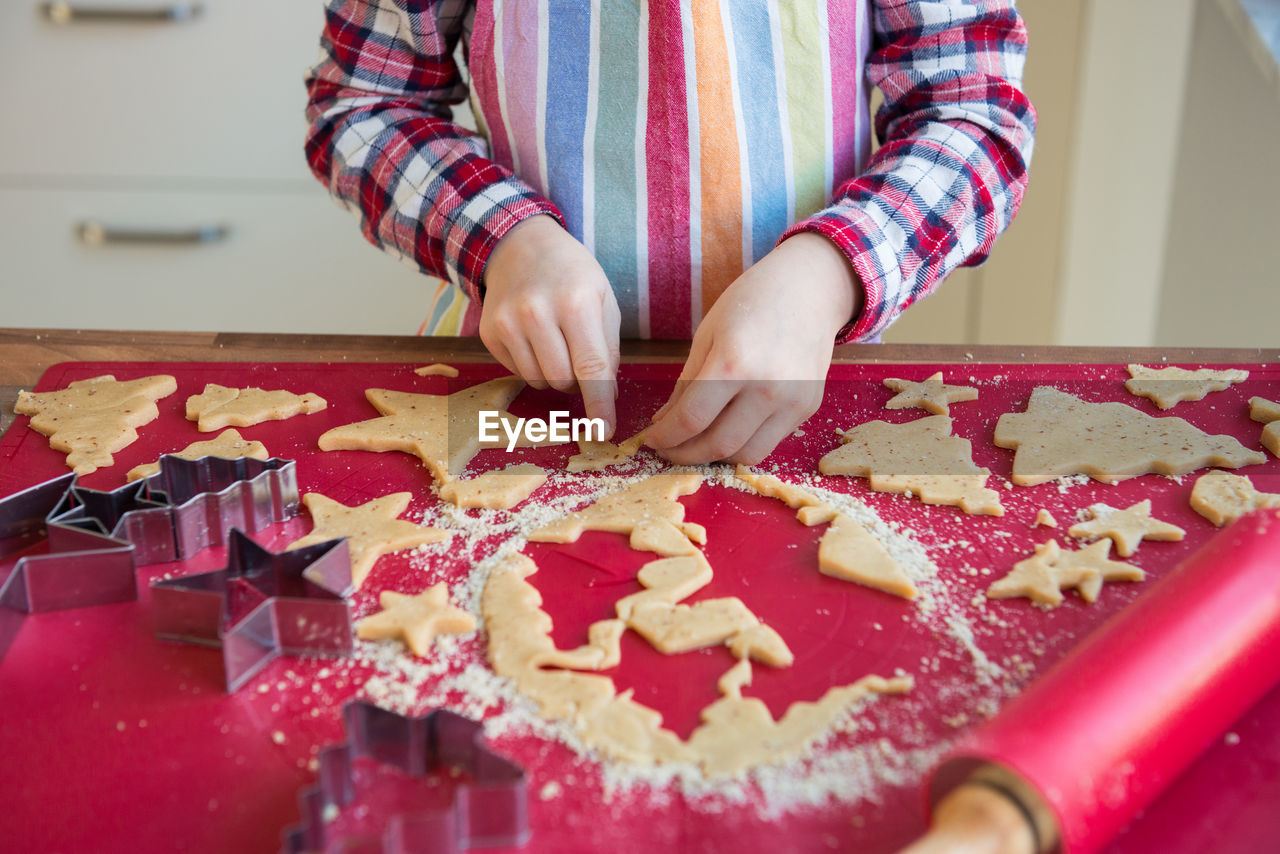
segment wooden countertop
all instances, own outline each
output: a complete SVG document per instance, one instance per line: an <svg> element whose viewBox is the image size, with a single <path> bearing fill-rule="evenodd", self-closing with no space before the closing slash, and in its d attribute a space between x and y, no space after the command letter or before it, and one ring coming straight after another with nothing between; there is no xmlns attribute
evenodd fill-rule
<svg viewBox="0 0 1280 854"><path fill-rule="evenodd" d="M66 361L118 361L383 362L486 361L490 358L478 339L375 336L300 335L245 333L169 332L0 328L0 433L11 423L18 390L31 388L50 365ZM917 344L855 344L838 347L834 358L842 362L929 362L1082 363L1173 362L1188 363L1263 362L1280 361L1280 349L1157 348L947 345ZM623 360L680 361L687 351L687 342L629 341L623 343Z"/></svg>

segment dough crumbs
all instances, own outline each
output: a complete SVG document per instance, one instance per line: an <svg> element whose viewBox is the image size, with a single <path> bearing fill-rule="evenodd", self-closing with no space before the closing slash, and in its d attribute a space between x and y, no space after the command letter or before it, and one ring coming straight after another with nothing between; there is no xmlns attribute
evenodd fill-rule
<svg viewBox="0 0 1280 854"><path fill-rule="evenodd" d="M1039 508L1033 523L1033 527L1042 526L1053 528L1058 528L1058 522L1051 512L1044 508Z"/></svg>
<svg viewBox="0 0 1280 854"><path fill-rule="evenodd" d="M902 424L872 421L861 424L843 433L843 445L825 455L819 462L819 471L825 475L849 475L867 477L874 491L912 494L928 504L957 505L964 513L1002 516L1004 512L997 492L984 487L990 472L973 464L969 440L951 435L952 421L947 415L933 415Z"/></svg>
<svg viewBox="0 0 1280 854"><path fill-rule="evenodd" d="M439 484L452 480L452 472L460 472L480 449L479 414L481 410L504 410L524 387L524 381L516 377L505 377L483 383L446 395L419 394L381 389L367 389L366 398L383 416L334 428L319 436L318 444L322 451L363 450L379 452L400 451L418 456Z"/></svg>
<svg viewBox="0 0 1280 854"><path fill-rule="evenodd" d="M317 395L310 393L300 395L284 390L265 390L258 388L232 388L211 383L206 385L202 393L188 397L186 404L186 419L197 422L199 432L209 432L229 427L246 427L273 420L285 420L300 414L310 414L327 408L327 402Z"/></svg>
<svg viewBox="0 0 1280 854"><path fill-rule="evenodd" d="M1011 480L1022 486L1033 486L1067 475L1085 474L1102 483L1113 483L1147 473L1176 476L1209 466L1234 468L1266 462L1263 453L1247 449L1231 436L1207 434L1178 417L1152 417L1122 402L1089 403L1051 387L1041 386L1033 391L1026 412L1001 414L993 438L998 447L1016 449Z"/></svg>
<svg viewBox="0 0 1280 854"><path fill-rule="evenodd" d="M600 471L611 466L622 464L630 461L643 445L648 427L618 445L608 441L579 440L579 453L570 457L566 467L569 472Z"/></svg>
<svg viewBox="0 0 1280 854"><path fill-rule="evenodd" d="M440 486L440 497L456 506L471 509L510 509L524 501L547 480L546 472L535 464L520 464L503 469L488 471L468 480L454 480Z"/></svg>
<svg viewBox="0 0 1280 854"><path fill-rule="evenodd" d="M705 542L705 530L699 525L683 522L685 509L675 498L696 492L702 481L702 474L695 472L654 475L619 491L606 495L587 507L540 527L528 536L534 542L575 543L585 530L594 530L628 534L633 549L671 556L695 553L694 542Z"/></svg>
<svg viewBox="0 0 1280 854"><path fill-rule="evenodd" d="M1190 505L1195 511L1219 528L1254 510L1280 508L1280 494L1266 493L1258 491L1247 476L1230 474L1214 470L1198 478L1190 495Z"/></svg>
<svg viewBox="0 0 1280 854"><path fill-rule="evenodd" d="M449 531L419 525L398 518L408 507L413 495L409 491L387 495L357 506L349 507L318 493L308 493L303 498L303 503L313 519L314 526L311 532L287 546L291 550L339 538L347 538L350 557L352 583L355 589L361 588L379 557L416 546L440 542L450 537Z"/></svg>
<svg viewBox="0 0 1280 854"><path fill-rule="evenodd" d="M156 375L129 381L117 381L112 374L71 382L66 388L50 392L20 392L14 410L16 414L32 416L29 427L49 438L50 448L67 454L67 464L76 474L85 475L114 464L113 454L133 443L139 437L135 429L156 419L160 413L155 402L174 393L177 387L175 377L167 375Z"/></svg>
<svg viewBox="0 0 1280 854"><path fill-rule="evenodd" d="M922 408L936 415L948 415L950 403L976 400L978 396L978 389L967 386L955 386L943 384L943 372L937 372L925 380L917 382L896 378L887 378L883 380L884 386L898 393L884 405L886 409Z"/></svg>
<svg viewBox="0 0 1280 854"><path fill-rule="evenodd" d="M1225 390L1235 383L1243 382L1250 374L1244 370L1221 370L1205 369L1191 370L1175 367L1155 369L1131 363L1127 368L1131 378L1125 384L1125 388L1133 395L1144 397L1154 402L1161 410L1168 410L1181 401L1199 401L1212 392Z"/></svg>
<svg viewBox="0 0 1280 854"><path fill-rule="evenodd" d="M1095 540L1108 536L1115 544L1117 554L1122 557L1132 556L1143 539L1162 541L1182 541L1186 532L1178 526L1151 517L1151 500L1146 499L1121 510L1099 502L1087 508L1091 518L1087 521L1073 525L1068 531L1070 536L1086 540Z"/></svg>
<svg viewBox="0 0 1280 854"><path fill-rule="evenodd" d="M261 442L244 439L238 431L229 427L212 440L197 441L180 450L165 455L190 460L194 460L209 456L225 459L249 458L266 461L269 457L268 449ZM160 463L158 462L139 465L130 470L126 476L128 482L153 476L160 472Z"/></svg>
<svg viewBox="0 0 1280 854"><path fill-rule="evenodd" d="M1075 588L1088 604L1096 601L1104 582L1129 581L1141 581L1146 577L1143 571L1129 564L1108 559L1111 541L1101 540L1081 550L1071 551L1061 549L1057 542L1052 540L1035 546L1034 555L1017 563L1009 574L993 583L987 590L988 598L1027 597L1037 603L1051 608L1060 605L1063 600L1062 589Z"/></svg>
<svg viewBox="0 0 1280 854"><path fill-rule="evenodd" d="M1260 438L1261 444L1275 456L1280 457L1280 404L1260 397L1252 397L1250 401L1250 419L1265 424Z"/></svg>
<svg viewBox="0 0 1280 854"><path fill-rule="evenodd" d="M369 640L403 639L415 656L427 657L435 637L445 634L466 634L476 630L476 619L467 611L451 606L448 601L448 588L444 582L439 582L415 596L387 590L380 593L379 601L383 610L359 621L356 628L358 638Z"/></svg>
<svg viewBox="0 0 1280 854"><path fill-rule="evenodd" d="M896 562L876 537L852 518L842 514L836 517L819 542L819 569L823 574L864 585L913 601L919 594L909 576Z"/></svg>
<svg viewBox="0 0 1280 854"><path fill-rule="evenodd" d="M456 378L459 374L458 368L442 363L435 363L423 366L414 369L414 373L419 376L441 376L449 378Z"/></svg>

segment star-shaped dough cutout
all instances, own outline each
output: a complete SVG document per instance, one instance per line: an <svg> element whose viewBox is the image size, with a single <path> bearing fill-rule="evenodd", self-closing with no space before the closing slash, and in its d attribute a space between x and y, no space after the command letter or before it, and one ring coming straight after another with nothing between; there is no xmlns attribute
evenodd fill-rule
<svg viewBox="0 0 1280 854"><path fill-rule="evenodd" d="M211 440L193 442L181 450L172 452L166 456L174 456L189 460L194 460L209 456L227 459L249 458L266 461L270 456L265 446L260 441L245 440L237 430L228 428ZM126 480L132 481L149 477L160 472L160 462L138 465L127 473Z"/></svg>
<svg viewBox="0 0 1280 854"><path fill-rule="evenodd" d="M334 428L319 436L319 447L325 451L341 450L400 451L418 456L439 483L445 483L464 468L480 449L479 414L481 410L502 411L524 387L524 381L513 376L492 380L446 395L419 394L381 389L367 389L366 398L384 416Z"/></svg>
<svg viewBox="0 0 1280 854"><path fill-rule="evenodd" d="M1061 590L1075 588L1086 602L1093 603L1099 594L1104 582L1127 581L1142 581L1145 577L1143 571L1129 564L1108 559L1111 541L1103 539L1081 550L1071 551L1061 549L1057 542L1052 540L1036 546L1034 555L1017 563L1009 574L993 583L986 592L989 598L1026 597L1037 603L1051 608L1060 605L1064 599Z"/></svg>
<svg viewBox="0 0 1280 854"><path fill-rule="evenodd" d="M1183 401L1199 401L1212 392L1225 390L1232 384L1242 382L1249 377L1248 370L1219 370L1207 369L1189 370L1177 367L1157 369L1131 363L1127 368L1131 378L1125 383L1125 387L1132 395L1145 397L1154 402L1159 409L1166 410Z"/></svg>
<svg viewBox="0 0 1280 854"><path fill-rule="evenodd" d="M913 494L925 503L956 505L965 513L1002 516L1004 512L997 492L984 487L990 471L973 464L969 440L951 435L951 419L944 415L932 415L902 424L872 421L858 425L843 434L843 445L825 455L819 462L819 471L826 476L835 474L867 477L874 491Z"/></svg>
<svg viewBox="0 0 1280 854"><path fill-rule="evenodd" d="M1117 554L1122 557L1132 556L1143 539L1162 541L1181 541L1186 533L1183 528L1151 517L1151 499L1146 499L1122 510L1102 503L1094 504L1087 509L1092 519L1071 526L1068 531L1070 536L1086 540L1096 540L1107 536L1115 543Z"/></svg>
<svg viewBox="0 0 1280 854"><path fill-rule="evenodd" d="M284 390L265 390L255 387L235 388L209 383L201 394L188 397L186 404L186 419L197 422L197 429L202 432L209 432L227 427L246 427L272 420L285 420L300 414L310 414L325 409L328 402L314 393L297 394Z"/></svg>
<svg viewBox="0 0 1280 854"><path fill-rule="evenodd" d="M352 584L357 590L362 586L379 557L416 546L443 541L451 535L447 531L418 525L398 518L407 508L412 498L412 492L400 492L378 498L352 508L318 493L309 493L303 497L303 503L313 518L314 528L310 533L289 545L290 550L301 548L312 544L347 537L350 555Z"/></svg>
<svg viewBox="0 0 1280 854"><path fill-rule="evenodd" d="M883 382L885 386L898 393L884 405L888 409L913 408L922 408L936 415L948 415L950 403L976 400L978 396L978 390L968 386L944 385L942 372L937 372L923 381L918 382L897 378L886 378Z"/></svg>
<svg viewBox="0 0 1280 854"><path fill-rule="evenodd" d="M467 634L476 629L476 620L468 611L449 605L447 583L440 582L415 595L410 595L388 590L381 592L379 601L383 610L360 621L357 625L357 637L366 640L403 639L415 656L426 657L435 638L443 634Z"/></svg>

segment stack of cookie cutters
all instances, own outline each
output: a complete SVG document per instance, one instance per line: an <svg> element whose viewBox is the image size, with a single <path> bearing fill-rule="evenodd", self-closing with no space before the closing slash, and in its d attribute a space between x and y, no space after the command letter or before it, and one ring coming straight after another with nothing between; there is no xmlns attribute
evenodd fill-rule
<svg viewBox="0 0 1280 854"><path fill-rule="evenodd" d="M284 831L282 853L357 851L363 854L407 854L413 852L449 854L475 847L510 847L524 844L530 836L525 773L519 765L491 751L485 743L481 725L466 717L439 708L419 717L408 717L360 700L349 702L344 709L347 741L325 748L319 755L318 784L299 793L301 824ZM358 795L354 765L363 758L394 767L427 786L431 774L461 774L448 807L388 817L380 838L331 839L330 818Z"/></svg>
<svg viewBox="0 0 1280 854"><path fill-rule="evenodd" d="M26 614L130 601L137 599L136 566L186 559L206 547L222 544L233 527L252 532L297 515L299 504L295 462L288 460L223 459L210 456L192 461L165 455L155 476L105 492L78 486L75 474L61 476L0 499L0 558L33 549L41 540L47 540L47 551L21 555L0 577L0 657L8 650Z"/></svg>

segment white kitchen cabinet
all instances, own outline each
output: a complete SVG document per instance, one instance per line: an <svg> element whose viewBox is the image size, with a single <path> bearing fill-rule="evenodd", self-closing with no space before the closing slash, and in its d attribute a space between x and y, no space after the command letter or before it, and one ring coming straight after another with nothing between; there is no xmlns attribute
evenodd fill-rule
<svg viewBox="0 0 1280 854"><path fill-rule="evenodd" d="M425 316L437 283L366 244L354 217L337 206L310 174L304 158L305 69L316 60L323 17L321 0L85 0L51 4L37 0L5 0L0 5L0 70L7 85L0 89L0 239L0 326L413 334ZM56 22L66 9L92 14ZM173 10L173 19L155 20L155 10ZM102 245L84 240L86 234L112 238Z"/></svg>

